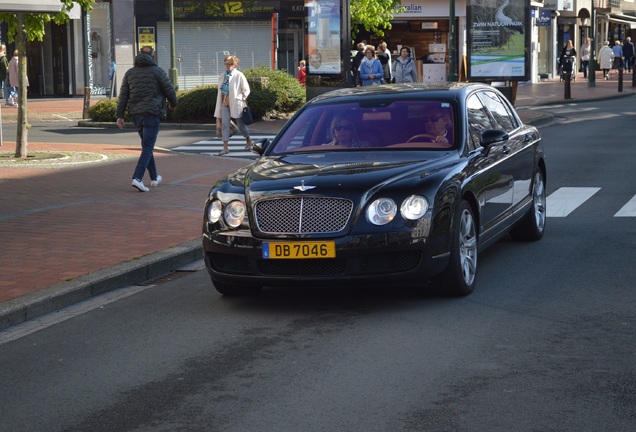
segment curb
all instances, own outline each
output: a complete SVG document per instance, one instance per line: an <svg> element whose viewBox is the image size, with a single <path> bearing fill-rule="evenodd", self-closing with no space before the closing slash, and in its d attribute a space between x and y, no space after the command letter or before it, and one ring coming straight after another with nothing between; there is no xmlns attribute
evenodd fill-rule
<svg viewBox="0 0 636 432"><path fill-rule="evenodd" d="M116 289L147 282L156 279L172 272L203 257L203 252L200 239L194 239L171 248L153 253L142 257L79 277L72 281L60 283L42 290L0 303L0 331L9 327L43 315Z"/></svg>
<svg viewBox="0 0 636 432"><path fill-rule="evenodd" d="M629 97L636 95L636 92L628 91L605 96L595 98L579 99L574 98L568 99L549 101L544 102L534 105L530 105L519 107L514 107L517 109L527 109L534 106L534 107L549 106L566 104L581 103L586 103L604 101L624 98Z"/></svg>

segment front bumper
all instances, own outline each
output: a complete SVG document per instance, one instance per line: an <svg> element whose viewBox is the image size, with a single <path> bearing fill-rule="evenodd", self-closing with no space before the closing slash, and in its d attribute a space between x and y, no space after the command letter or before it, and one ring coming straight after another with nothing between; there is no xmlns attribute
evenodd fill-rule
<svg viewBox="0 0 636 432"><path fill-rule="evenodd" d="M206 266L213 280L229 283L269 286L322 285L329 283L357 284L403 280L408 281L423 281L441 272L448 264L448 253L430 253L431 249L439 251L439 247L432 247L433 239L425 237L414 238L412 232L390 233L359 236L348 236L336 239L336 257L327 259L263 259L262 254L263 240L252 237L249 231L203 233L203 243ZM271 242L276 240L265 240Z"/></svg>

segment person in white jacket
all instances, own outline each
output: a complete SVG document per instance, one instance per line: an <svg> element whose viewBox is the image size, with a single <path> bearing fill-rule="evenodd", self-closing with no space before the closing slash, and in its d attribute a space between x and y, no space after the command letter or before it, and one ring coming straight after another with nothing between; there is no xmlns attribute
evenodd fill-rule
<svg viewBox="0 0 636 432"><path fill-rule="evenodd" d="M614 56L613 50L609 46L609 41L605 41L604 46L600 49L598 57L599 61L600 67L603 71L603 75L605 80L609 80L609 72L612 67Z"/></svg>
<svg viewBox="0 0 636 432"><path fill-rule="evenodd" d="M249 130L242 120L243 109L246 105L247 98L250 93L250 88L245 75L236 68L239 64L239 60L236 56L230 55L225 57L224 62L226 70L219 78L217 98L214 116L221 119L221 127L223 146L223 150L219 153L219 157L229 153L230 121L234 120L242 134L246 139L245 149L250 150L252 143L250 136Z"/></svg>

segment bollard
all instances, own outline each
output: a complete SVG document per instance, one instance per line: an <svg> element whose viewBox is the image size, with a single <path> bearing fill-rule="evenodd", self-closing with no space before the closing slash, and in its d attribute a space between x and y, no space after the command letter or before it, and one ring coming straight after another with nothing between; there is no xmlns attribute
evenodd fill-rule
<svg viewBox="0 0 636 432"><path fill-rule="evenodd" d="M564 99L571 99L571 77L570 73L564 73Z"/></svg>
<svg viewBox="0 0 636 432"><path fill-rule="evenodd" d="M623 68L621 67L619 67L618 72L618 92L623 92Z"/></svg>
<svg viewBox="0 0 636 432"><path fill-rule="evenodd" d="M90 100L91 92L91 88L89 87L85 87L84 90L84 100L83 113L82 118L84 119L88 119L89 117Z"/></svg>

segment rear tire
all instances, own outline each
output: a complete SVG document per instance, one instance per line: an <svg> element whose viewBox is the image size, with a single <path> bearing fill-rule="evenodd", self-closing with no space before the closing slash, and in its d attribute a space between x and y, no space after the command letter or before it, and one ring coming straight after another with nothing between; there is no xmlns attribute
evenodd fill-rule
<svg viewBox="0 0 636 432"><path fill-rule="evenodd" d="M444 271L436 280L436 285L443 294L453 296L465 296L471 294L475 288L477 271L478 245L477 231L474 214L470 205L464 200L460 205L458 213L455 217L454 226L454 232L452 233L450 254L448 267Z"/></svg>
<svg viewBox="0 0 636 432"><path fill-rule="evenodd" d="M226 296L248 296L257 294L261 291L262 287L258 286L250 285L232 284L218 281L212 280L216 290L220 293Z"/></svg>
<svg viewBox="0 0 636 432"><path fill-rule="evenodd" d="M536 241L542 238L545 230L546 218L546 195L544 175L541 169L537 168L534 175L532 189L532 204L529 210L518 225L511 230L510 235L514 240Z"/></svg>

